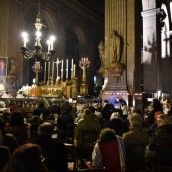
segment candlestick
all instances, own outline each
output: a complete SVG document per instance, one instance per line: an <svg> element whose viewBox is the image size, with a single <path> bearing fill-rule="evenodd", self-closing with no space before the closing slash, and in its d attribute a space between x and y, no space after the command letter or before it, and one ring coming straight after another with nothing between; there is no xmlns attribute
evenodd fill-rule
<svg viewBox="0 0 172 172"><path fill-rule="evenodd" d="M44 71L46 72L46 63L45 61Z"/></svg>
<svg viewBox="0 0 172 172"><path fill-rule="evenodd" d="M57 74L56 81L58 81L60 77L59 77L58 73L59 69L58 66L60 62L61 64L61 61L59 61L58 57L56 63L55 61L57 68Z"/></svg>
<svg viewBox="0 0 172 172"><path fill-rule="evenodd" d="M71 79L73 76L73 58L71 61Z"/></svg>
<svg viewBox="0 0 172 172"><path fill-rule="evenodd" d="M50 62L48 62L48 81L50 77Z"/></svg>
<svg viewBox="0 0 172 172"><path fill-rule="evenodd" d="M76 67L75 63L73 66L73 77L75 77Z"/></svg>
<svg viewBox="0 0 172 172"><path fill-rule="evenodd" d="M63 81L63 59L61 62L61 78Z"/></svg>
<svg viewBox="0 0 172 172"><path fill-rule="evenodd" d="M52 67L52 80L54 77L54 62L53 60Z"/></svg>
<svg viewBox="0 0 172 172"><path fill-rule="evenodd" d="M66 68L68 71L68 59L66 59Z"/></svg>
<svg viewBox="0 0 172 172"><path fill-rule="evenodd" d="M66 79L68 79L68 59L66 59Z"/></svg>

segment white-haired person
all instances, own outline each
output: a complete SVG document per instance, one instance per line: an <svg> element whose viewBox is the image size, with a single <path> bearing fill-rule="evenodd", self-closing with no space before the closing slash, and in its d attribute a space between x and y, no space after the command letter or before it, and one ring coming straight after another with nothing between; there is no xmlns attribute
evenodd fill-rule
<svg viewBox="0 0 172 172"><path fill-rule="evenodd" d="M114 130L116 133L116 135L122 136L124 132L125 133L128 132L129 128L123 120L122 121L120 114L119 116L119 112L114 112L111 114L110 121L107 122L104 126L104 128L109 128L114 129Z"/></svg>

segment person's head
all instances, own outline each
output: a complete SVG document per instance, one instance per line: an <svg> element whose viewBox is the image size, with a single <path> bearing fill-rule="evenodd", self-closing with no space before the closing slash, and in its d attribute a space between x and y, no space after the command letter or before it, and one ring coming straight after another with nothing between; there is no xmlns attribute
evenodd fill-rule
<svg viewBox="0 0 172 172"><path fill-rule="evenodd" d="M157 117L156 121L158 126L158 127L172 123L171 122L171 120L169 116L165 114L159 114Z"/></svg>
<svg viewBox="0 0 172 172"><path fill-rule="evenodd" d="M38 134L41 135L52 135L54 131L54 128L51 123L47 122L45 122L39 126L38 129Z"/></svg>
<svg viewBox="0 0 172 172"><path fill-rule="evenodd" d="M104 103L107 104L108 102L108 100L104 100Z"/></svg>
<svg viewBox="0 0 172 172"><path fill-rule="evenodd" d="M156 111L154 115L155 121L157 119L158 115L163 114L165 114L161 111L157 111L157 113Z"/></svg>
<svg viewBox="0 0 172 172"><path fill-rule="evenodd" d="M119 112L113 112L111 115L110 120L115 119L120 119L119 114Z"/></svg>
<svg viewBox="0 0 172 172"><path fill-rule="evenodd" d="M22 126L24 123L24 117L22 113L20 112L14 112L11 117L10 125L15 126Z"/></svg>
<svg viewBox="0 0 172 172"><path fill-rule="evenodd" d="M52 99L51 100L52 105L53 104L57 104L57 100L54 98Z"/></svg>
<svg viewBox="0 0 172 172"><path fill-rule="evenodd" d="M87 116L93 115L92 111L88 108L85 108L82 112L82 117L83 119L89 117Z"/></svg>
<svg viewBox="0 0 172 172"><path fill-rule="evenodd" d="M105 129L102 129L99 136L99 140L100 142L104 142L109 141L116 140L116 135L115 137L116 132L112 129L108 128L103 128Z"/></svg>
<svg viewBox="0 0 172 172"><path fill-rule="evenodd" d="M93 114L95 113L95 107L93 106L88 106L88 107Z"/></svg>
<svg viewBox="0 0 172 172"><path fill-rule="evenodd" d="M116 102L119 102L119 97L116 97Z"/></svg>
<svg viewBox="0 0 172 172"><path fill-rule="evenodd" d="M39 109L34 109L33 112L33 116L39 116L37 117L41 116L41 110Z"/></svg>
<svg viewBox="0 0 172 172"><path fill-rule="evenodd" d="M136 113L134 113L130 115L128 119L130 124L130 127L142 127L143 125L143 120L142 116Z"/></svg>
<svg viewBox="0 0 172 172"><path fill-rule="evenodd" d="M135 112L135 106L130 106L130 110L132 114L133 113Z"/></svg>
<svg viewBox="0 0 172 172"><path fill-rule="evenodd" d="M9 161L5 169L6 172L48 172L48 171L43 161L44 161L45 157L44 159L42 155L41 149L38 145L30 143L28 143L19 147L15 150L11 156Z"/></svg>
<svg viewBox="0 0 172 172"><path fill-rule="evenodd" d="M40 101L42 102L39 102L39 106L37 107L44 107L44 102Z"/></svg>

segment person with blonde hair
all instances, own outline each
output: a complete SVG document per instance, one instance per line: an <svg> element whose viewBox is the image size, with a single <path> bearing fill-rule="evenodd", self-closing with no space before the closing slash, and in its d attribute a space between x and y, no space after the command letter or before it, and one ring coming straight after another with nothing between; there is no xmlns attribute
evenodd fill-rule
<svg viewBox="0 0 172 172"><path fill-rule="evenodd" d="M100 129L100 125L99 121L91 111L89 108L85 108L82 113L82 117L81 118L78 122L79 123L75 126L74 137L74 144L77 146L81 146L82 144L82 134L83 130L94 130L98 132L96 133L98 133Z"/></svg>

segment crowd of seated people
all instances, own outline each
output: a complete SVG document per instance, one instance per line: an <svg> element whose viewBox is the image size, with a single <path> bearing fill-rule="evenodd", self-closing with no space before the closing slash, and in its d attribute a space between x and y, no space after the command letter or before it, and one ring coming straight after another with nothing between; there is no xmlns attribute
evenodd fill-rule
<svg viewBox="0 0 172 172"><path fill-rule="evenodd" d="M136 172L140 170L154 169L160 165L171 166L172 144L172 126L170 114L164 114L161 104L156 98L149 107L150 110L147 118L135 107L128 108L127 112L123 115L123 110L117 109L106 100L103 108L96 100L91 104L85 104L80 102L73 107L67 100L61 105L58 104L57 100L53 99L49 108L45 108L42 104L33 111L32 117L25 120L23 113L17 110L12 113L8 113L4 112L0 118L0 153L4 158L0 157L0 168L10 172L14 161L20 153L20 156L26 155L30 156L29 150L36 149L40 151L39 155L45 157L43 165L39 164L43 171L68 171L68 164L67 160L68 154L66 145L60 137L58 137L58 132L65 130L71 130L73 133L73 140L72 144L76 147L77 168L101 168L105 167L107 172L117 171ZM92 155L91 166L85 166L84 158L87 158ZM17 167L20 163L24 163L26 166L30 166L33 162L28 162L29 164L25 164L24 159L21 158L16 166L16 169L22 167ZM38 124L35 130L36 135L31 135L31 129L33 124ZM92 152L88 151L87 146L91 147ZM57 134L57 138L52 137L54 133ZM86 138L84 136L86 132L88 132Z"/></svg>

